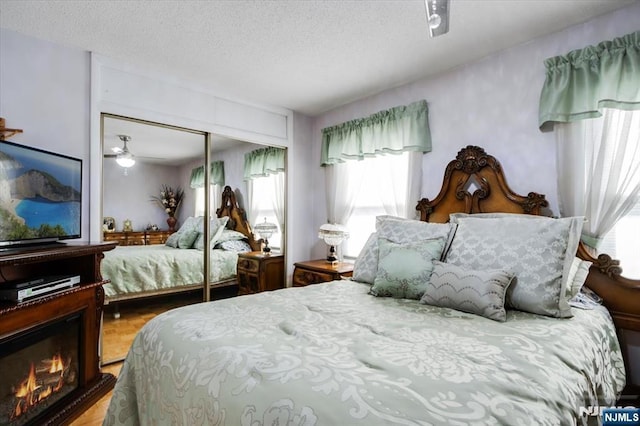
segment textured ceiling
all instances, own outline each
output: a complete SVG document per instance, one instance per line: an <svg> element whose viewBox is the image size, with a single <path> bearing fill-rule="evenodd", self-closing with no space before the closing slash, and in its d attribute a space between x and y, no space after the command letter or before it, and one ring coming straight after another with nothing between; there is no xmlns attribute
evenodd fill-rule
<svg viewBox="0 0 640 426"><path fill-rule="evenodd" d="M284 107L313 116L338 106L451 68L483 57L491 53L567 27L629 4L635 0L563 0L557 1L509 0L451 0L450 33L436 38L428 37L424 0L388 1L230 1L66 0L60 1L0 0L0 26L25 34L98 53L116 60L191 81L223 95Z"/></svg>

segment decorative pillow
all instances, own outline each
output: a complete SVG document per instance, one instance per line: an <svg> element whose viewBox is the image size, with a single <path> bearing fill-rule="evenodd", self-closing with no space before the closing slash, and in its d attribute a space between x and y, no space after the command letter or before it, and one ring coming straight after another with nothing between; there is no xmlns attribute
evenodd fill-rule
<svg viewBox="0 0 640 426"><path fill-rule="evenodd" d="M447 239L453 227L451 223L433 223L386 216L376 218L376 229L379 238L384 238L397 243L404 243L413 242L421 240L441 238Z"/></svg>
<svg viewBox="0 0 640 426"><path fill-rule="evenodd" d="M502 322L506 321L505 299L507 289L514 279L514 275L503 270L473 271L450 264L437 261L433 261L434 268L430 280L420 301L421 303L430 305L450 308L483 316L490 319Z"/></svg>
<svg viewBox="0 0 640 426"><path fill-rule="evenodd" d="M577 257L574 257L572 263L569 273L568 285L566 289L567 293L567 297L570 299L574 297L579 293L583 286L585 282L591 266L592 262L581 259Z"/></svg>
<svg viewBox="0 0 640 426"><path fill-rule="evenodd" d="M217 240L217 243L226 242L224 241L244 240L248 237L242 233L238 231L233 230L224 228L220 236Z"/></svg>
<svg viewBox="0 0 640 426"><path fill-rule="evenodd" d="M523 311L555 317L572 317L565 290L569 270L578 245L583 222L583 217L563 218L557 219L539 216L512 214L493 214L489 215L452 215L451 220L457 222L458 226L449 251L446 255L446 262L471 270L502 269L512 271L517 276L507 291L507 306Z"/></svg>
<svg viewBox="0 0 640 426"><path fill-rule="evenodd" d="M374 232L369 237L355 261L353 270L352 279L356 281L372 284L376 275L378 260L378 235Z"/></svg>
<svg viewBox="0 0 640 426"><path fill-rule="evenodd" d="M247 241L243 240L229 240L227 241L218 242L215 247L221 249L229 251L238 252L248 252L252 251L251 247Z"/></svg>
<svg viewBox="0 0 640 426"><path fill-rule="evenodd" d="M424 293L433 269L433 261L440 258L445 242L442 238L426 240L403 244L393 242L383 238L378 238L379 256L377 271L370 293L375 296L414 299L420 299Z"/></svg>
<svg viewBox="0 0 640 426"><path fill-rule="evenodd" d="M451 232L454 226L450 224L431 223L391 216L376 216L376 226L377 232L371 234L360 253L354 264L353 280L372 284L376 276L378 261L378 238L384 238L396 243L407 243L430 239L442 238L447 239Z"/></svg>
<svg viewBox="0 0 640 426"><path fill-rule="evenodd" d="M211 248L213 248L218 239L224 230L229 218L228 216L223 216L223 217L211 219L209 232L211 237L210 241L211 243ZM204 250L204 230L202 225L198 230L199 234L194 244L194 248L200 250Z"/></svg>
<svg viewBox="0 0 640 426"><path fill-rule="evenodd" d="M180 236L180 232L173 232L167 239L165 243L165 245L170 247L177 248L178 246L178 241Z"/></svg>
<svg viewBox="0 0 640 426"><path fill-rule="evenodd" d="M177 243L177 248L183 249L187 249L192 248L194 243L199 235L199 232L196 230L189 230L178 233L179 237Z"/></svg>
<svg viewBox="0 0 640 426"><path fill-rule="evenodd" d="M202 216L197 217L188 217L180 227L177 232L182 233L188 231L199 231L202 227L204 217Z"/></svg>

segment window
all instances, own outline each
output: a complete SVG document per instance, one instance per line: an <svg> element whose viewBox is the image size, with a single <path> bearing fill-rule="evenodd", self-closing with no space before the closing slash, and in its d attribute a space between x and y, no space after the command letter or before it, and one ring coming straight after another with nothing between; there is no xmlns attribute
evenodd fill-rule
<svg viewBox="0 0 640 426"><path fill-rule="evenodd" d="M617 222L613 229L604 238L598 249L599 252L608 254L614 259L619 260L625 277L634 278L640 278L640 262L638 262L640 250L640 198L630 212Z"/></svg>
<svg viewBox="0 0 640 426"><path fill-rule="evenodd" d="M205 210L205 196L204 187L200 187L198 188L194 188L195 192L195 203L194 216L204 216ZM210 185L210 203L211 207L210 210L212 216L215 216L216 209L218 208L220 203L221 187L218 185Z"/></svg>
<svg viewBox="0 0 640 426"><path fill-rule="evenodd" d="M381 155L359 161L354 160L345 162L343 166L347 167L347 180L354 181L360 181L360 190L356 191L352 213L346 225L350 235L348 240L343 243L341 248L343 256L350 258L356 258L372 232L375 232L375 216L384 215L404 216L404 211L410 211L414 206L406 206L407 202L414 203L418 200L408 201L406 196L409 184L410 163L416 154L421 158L421 153L406 152L399 155Z"/></svg>
<svg viewBox="0 0 640 426"><path fill-rule="evenodd" d="M274 202L277 196L275 192L276 185L282 185L281 181L284 177L284 173L280 173L251 179L253 187L252 192L252 217L255 218L251 226L266 221L277 225L279 230L268 239L270 248L278 250L282 248L282 232L276 213ZM257 234L255 238L260 238Z"/></svg>

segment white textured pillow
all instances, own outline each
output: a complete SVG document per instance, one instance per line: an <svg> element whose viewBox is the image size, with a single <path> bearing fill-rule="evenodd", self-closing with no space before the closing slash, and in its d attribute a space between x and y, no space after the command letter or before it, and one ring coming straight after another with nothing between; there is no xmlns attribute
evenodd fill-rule
<svg viewBox="0 0 640 426"><path fill-rule="evenodd" d="M376 230L379 238L384 238L396 243L407 243L429 239L442 238L446 241L453 227L452 223L433 223L386 216L382 218L377 217Z"/></svg>
<svg viewBox="0 0 640 426"><path fill-rule="evenodd" d="M539 216L512 214L488 214L486 215L452 215L450 219L458 224L457 230L446 257L447 262L473 270L502 269L515 273L516 278L507 291L507 306L520 310L555 317L572 317L566 293L569 271L578 245L583 222L583 217L563 218L557 219Z"/></svg>
<svg viewBox="0 0 640 426"><path fill-rule="evenodd" d="M507 290L515 276L507 271L501 270L473 271L450 264L437 261L433 261L434 268L430 280L420 301L424 304L450 308L483 316L490 319L502 322L506 321L505 299Z"/></svg>
<svg viewBox="0 0 640 426"><path fill-rule="evenodd" d="M227 241L234 241L247 239L247 236L242 233L241 232L224 228L220 236L217 240L217 243L219 243Z"/></svg>
<svg viewBox="0 0 640 426"><path fill-rule="evenodd" d="M363 248L354 262L354 267L352 277L353 280L366 283L372 284L376 275L378 259L378 238L377 233L373 232L369 237Z"/></svg>
<svg viewBox="0 0 640 426"><path fill-rule="evenodd" d="M584 260L574 256L572 263L569 273L568 284L566 289L568 298L573 298L579 293L583 286L585 282L591 266L592 262Z"/></svg>
<svg viewBox="0 0 640 426"><path fill-rule="evenodd" d="M211 219L210 227L209 232L211 237L210 242L211 244L211 248L213 248L217 240L220 236L224 230L229 218L228 216L224 216L220 218L215 218ZM202 225L198 230L199 234L193 246L195 248L199 250L204 250L204 228Z"/></svg>
<svg viewBox="0 0 640 426"><path fill-rule="evenodd" d="M376 232L371 234L360 253L354 264L353 280L372 284L376 276L377 270L379 250L378 249L378 238L383 238L395 243L405 244L430 239L442 238L447 241L454 225L450 224L431 223L391 216L376 216Z"/></svg>

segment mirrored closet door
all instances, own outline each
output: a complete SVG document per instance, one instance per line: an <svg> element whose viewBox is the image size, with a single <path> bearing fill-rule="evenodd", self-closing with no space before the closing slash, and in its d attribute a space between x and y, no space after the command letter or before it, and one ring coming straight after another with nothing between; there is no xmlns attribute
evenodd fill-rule
<svg viewBox="0 0 640 426"><path fill-rule="evenodd" d="M226 243L227 250L203 250L208 242L211 248L219 248L218 223L227 228L236 228L255 240L262 237L258 234L252 235L253 225L267 221L277 226L268 241L275 253L284 251L284 208L285 192L284 165L247 172L247 161L256 156L260 157L268 147L192 130L115 115L102 114L102 149L103 157L102 192L103 240L119 242L116 250L107 252L101 267L103 277L112 283L105 285L105 301L102 352L103 365L123 359L138 329L150 318L167 309L217 298L232 297L237 294L236 268L238 256L239 243ZM233 193L233 198L242 213L233 225L217 218L216 212L229 200L221 195L227 186ZM247 245L247 250L261 250L261 245ZM204 228L209 223L208 239ZM204 191L208 181L210 191Z"/></svg>

